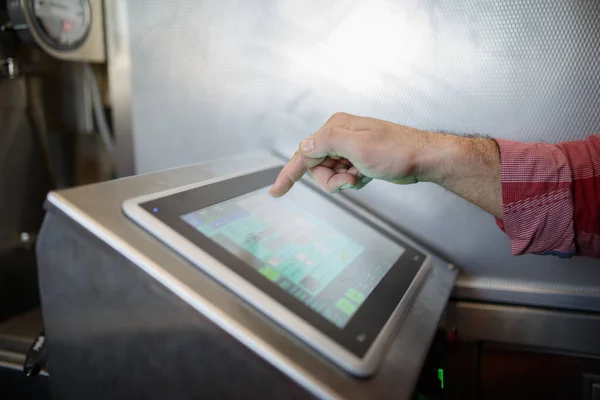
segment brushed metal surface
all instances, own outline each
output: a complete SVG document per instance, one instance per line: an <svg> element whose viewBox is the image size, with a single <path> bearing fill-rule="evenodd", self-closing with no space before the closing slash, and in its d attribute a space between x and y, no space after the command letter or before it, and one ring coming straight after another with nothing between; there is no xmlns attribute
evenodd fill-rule
<svg viewBox="0 0 600 400"><path fill-rule="evenodd" d="M574 290L566 291L564 285L556 285L557 287L550 285L535 285L519 283L513 281L505 280L462 276L457 280L452 297L456 299L483 301L487 300L498 303L538 306L587 311L598 311L600 302L600 294L594 286L580 290Z"/></svg>
<svg viewBox="0 0 600 400"><path fill-rule="evenodd" d="M210 163L137 176L58 192L49 205L51 223L45 223L38 247L42 304L50 344L60 342L60 358L66 362L78 359L76 353L91 351L85 343L92 345L91 338L106 334L111 337L135 333L144 336L144 331L161 332L162 320L144 314L142 326L138 324L129 311L117 312L118 295L103 297L105 292L118 287L118 292L137 296L137 290L127 290L128 285L138 288L148 284L123 280L121 274L131 280L130 268L138 270L137 275L145 275L145 282L158 282L142 271L141 256L146 260L145 264L168 265L168 276L162 278L174 283L167 288L213 321L220 321L222 327L236 326L249 332L251 340L270 350L270 355L261 354L291 378L319 396L349 398L409 398L458 271L449 271L447 262L436 257L434 270L427 279L404 323L375 377L367 380L356 379L342 372L279 329L255 311L244 305L234 296L125 217L120 208L126 199L245 170L280 162L277 158L263 154L229 158ZM51 369L57 385L68 385L65 367L53 361L57 373ZM93 315L101 319L81 327L74 322L73 315ZM115 355L97 353L101 363L116 362ZM92 249L105 248L106 260ZM140 298L130 303L132 308L145 302ZM224 370L223 374L232 377L236 370ZM98 365L98 371L106 371L106 364ZM195 295L185 295L191 287ZM104 272L108 268L116 274ZM214 364L218 360L206 360Z"/></svg>
<svg viewBox="0 0 600 400"><path fill-rule="evenodd" d="M600 131L600 28L600 2L513 0L498 2L468 0L448 1L387 0L331 1L260 1L127 0L131 52L132 122L134 127L136 171L146 172L271 146L289 154L299 140L315 131L335 110L367 115L418 127L464 133L480 133L508 139L551 142L576 139ZM447 191L429 184L402 187L376 182L352 197L462 268L465 274L459 284L468 287L494 285L532 292L579 294L597 298L600 293L600 271L597 260L581 259L564 260L537 256L511 257L507 240L490 216ZM495 300L493 292L478 291L481 298Z"/></svg>
<svg viewBox="0 0 600 400"><path fill-rule="evenodd" d="M53 399L129 399L136 400L241 398L248 393L260 393L263 398L310 398L306 392L227 334L119 253L70 220L50 211L44 223L38 246L41 290Z"/></svg>
<svg viewBox="0 0 600 400"><path fill-rule="evenodd" d="M450 329L456 325L460 341L473 341L494 342L566 351L590 355L600 355L600 342L597 335L600 330L600 313L581 313L539 308L489 304L473 302L457 301L450 301L447 306L443 324Z"/></svg>

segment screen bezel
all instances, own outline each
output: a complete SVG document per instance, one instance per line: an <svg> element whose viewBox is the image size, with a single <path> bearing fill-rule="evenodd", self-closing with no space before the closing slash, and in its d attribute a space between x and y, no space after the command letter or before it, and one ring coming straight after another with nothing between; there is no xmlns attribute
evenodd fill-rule
<svg viewBox="0 0 600 400"><path fill-rule="evenodd" d="M354 214L350 215L403 247L405 251L398 259L356 312L344 328L340 328L299 300L265 278L254 269L208 237L199 232L180 217L185 214L225 201L268 186L273 182L282 168L277 167L194 188L155 199L138 203L140 207L211 256L294 314L359 358L363 358L398 306L426 259L425 254L381 229L370 221ZM315 195L322 196L329 201L326 194L307 185Z"/></svg>

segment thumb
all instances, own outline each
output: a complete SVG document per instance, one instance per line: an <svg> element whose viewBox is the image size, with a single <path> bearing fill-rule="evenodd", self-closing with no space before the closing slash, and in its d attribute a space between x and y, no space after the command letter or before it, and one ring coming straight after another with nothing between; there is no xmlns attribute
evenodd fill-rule
<svg viewBox="0 0 600 400"><path fill-rule="evenodd" d="M311 158L321 158L329 156L338 157L342 157L350 159L354 158L360 145L362 137L359 132L337 127L323 127L312 136L304 140L300 145L300 150L304 156Z"/></svg>

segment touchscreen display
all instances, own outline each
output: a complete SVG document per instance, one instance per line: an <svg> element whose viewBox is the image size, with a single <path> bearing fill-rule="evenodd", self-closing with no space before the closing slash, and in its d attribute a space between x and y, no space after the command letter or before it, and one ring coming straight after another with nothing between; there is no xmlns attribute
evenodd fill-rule
<svg viewBox="0 0 600 400"><path fill-rule="evenodd" d="M406 249L345 211L299 184L287 196L275 200L268 195L268 188L261 189L179 216L184 221L240 259L274 285L278 286L339 328L344 327Z"/></svg>

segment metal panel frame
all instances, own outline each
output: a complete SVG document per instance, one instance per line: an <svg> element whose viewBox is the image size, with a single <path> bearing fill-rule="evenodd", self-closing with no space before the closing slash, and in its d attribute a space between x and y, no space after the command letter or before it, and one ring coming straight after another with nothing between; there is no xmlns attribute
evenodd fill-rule
<svg viewBox="0 0 600 400"><path fill-rule="evenodd" d="M131 60L127 10L127 2L120 0L104 0L105 22L108 74L108 81L113 122L113 131L116 142L116 172L119 177L133 175L135 171L134 150L133 151L134 142L131 109L132 102L131 83Z"/></svg>
<svg viewBox="0 0 600 400"><path fill-rule="evenodd" d="M530 285L523 285L521 286L516 284L504 285L500 283L494 283L490 284L483 279L477 279L473 280L463 276L457 280L453 293L453 298L464 300L473 300L485 302L514 304L575 310L590 311L600 311L600 295L595 293L585 292L582 293L576 292L555 291L557 290L535 288Z"/></svg>
<svg viewBox="0 0 600 400"><path fill-rule="evenodd" d="M459 301L451 301L447 306L443 324L448 329L457 328L458 336L461 341L479 341L521 345L553 350L565 351L589 355L600 355L600 342L598 332L600 332L600 313L588 313L529 307Z"/></svg>

